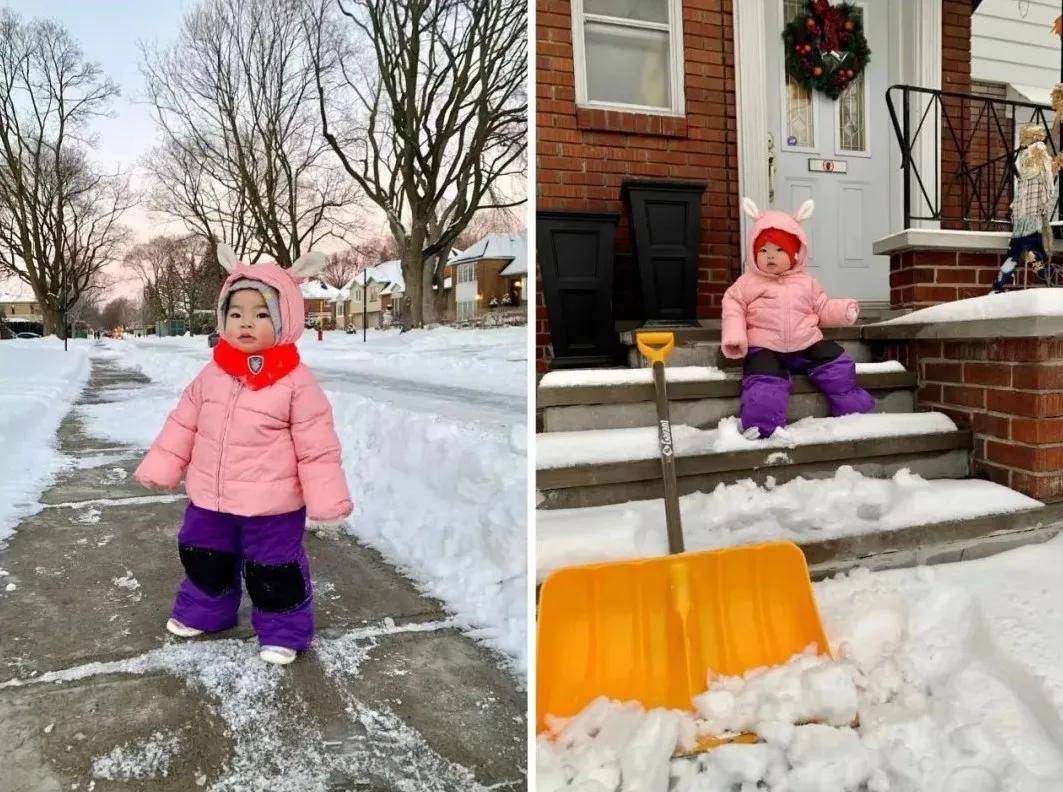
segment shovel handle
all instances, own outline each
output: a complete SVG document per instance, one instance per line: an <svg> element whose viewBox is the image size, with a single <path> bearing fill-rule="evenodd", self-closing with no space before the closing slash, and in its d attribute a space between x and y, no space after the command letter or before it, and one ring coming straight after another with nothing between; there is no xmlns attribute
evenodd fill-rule
<svg viewBox="0 0 1063 792"><path fill-rule="evenodd" d="M663 364L674 348L675 344L674 332L641 332L636 335L637 346L641 354L652 363L659 362Z"/></svg>

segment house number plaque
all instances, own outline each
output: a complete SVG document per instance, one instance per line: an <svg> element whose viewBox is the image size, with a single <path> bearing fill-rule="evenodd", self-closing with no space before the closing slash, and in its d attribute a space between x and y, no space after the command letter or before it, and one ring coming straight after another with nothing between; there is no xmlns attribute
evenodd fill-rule
<svg viewBox="0 0 1063 792"><path fill-rule="evenodd" d="M843 173L847 173L847 162L842 160L832 160L828 159L808 158L808 170L812 172Z"/></svg>

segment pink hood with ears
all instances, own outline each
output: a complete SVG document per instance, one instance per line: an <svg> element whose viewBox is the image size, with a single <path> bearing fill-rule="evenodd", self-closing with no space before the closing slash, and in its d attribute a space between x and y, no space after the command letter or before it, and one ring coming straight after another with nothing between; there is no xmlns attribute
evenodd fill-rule
<svg viewBox="0 0 1063 792"><path fill-rule="evenodd" d="M735 359L744 357L753 346L785 353L801 351L822 340L821 326L854 324L858 311L858 303L853 299L830 299L821 286L805 269L809 251L807 237L800 221L794 216L778 210L759 212L753 203L746 201L746 210L753 218L747 241L747 269L724 294L722 305L721 341L724 355ZM776 228L795 235L801 243L791 270L777 275L765 273L757 268L753 246L757 236L767 228ZM813 204L807 202L797 214L806 218L811 215Z"/></svg>
<svg viewBox="0 0 1063 792"><path fill-rule="evenodd" d="M193 503L205 509L243 516L274 515L306 508L309 519L328 521L342 519L353 511L348 486L342 469L340 444L334 428L331 405L310 370L302 364L269 386L252 391L211 360L187 388L133 476L148 487L175 488L184 475L186 492ZM291 272L272 264L247 265L237 262L229 250L223 264L231 270L223 288L223 295L238 279L249 278L268 284L278 292L282 327L278 343L293 343L303 334L304 308L298 281L302 274L310 276L321 268L323 256L308 253L308 261L299 260Z"/></svg>
<svg viewBox="0 0 1063 792"><path fill-rule="evenodd" d="M792 268L794 270L804 270L808 256L808 243L806 234L801 224L791 215L785 212L777 210L769 210L760 214L758 218L752 223L747 236L747 258L745 271L749 272L756 269L754 244L758 235L763 231L770 228L782 230L795 236L799 239L801 244Z"/></svg>
<svg viewBox="0 0 1063 792"><path fill-rule="evenodd" d="M233 266L220 291L218 305L218 332L222 334L224 321L223 304L233 284L242 279L248 279L263 282L277 291L279 298L279 308L281 316L281 331L277 344L293 343L303 334L305 319L304 301L298 281L289 271L273 263L249 265L239 262Z"/></svg>

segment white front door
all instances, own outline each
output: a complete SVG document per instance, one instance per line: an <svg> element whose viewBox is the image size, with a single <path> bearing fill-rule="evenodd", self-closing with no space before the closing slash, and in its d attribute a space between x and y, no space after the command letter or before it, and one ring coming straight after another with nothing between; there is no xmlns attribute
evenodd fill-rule
<svg viewBox="0 0 1063 792"><path fill-rule="evenodd" d="M890 194L889 146L894 146L885 97L890 59L889 11L895 0L857 0L872 58L862 74L836 101L818 91L806 92L786 76L782 32L787 21L804 12L806 4L801 0L765 0L765 31L769 141L774 159L770 205L792 213L809 197L815 201L815 213L805 224L810 243L809 271L832 296L855 298L868 303L889 301L889 257L872 255L872 241L889 234ZM817 161L826 161L827 171L814 170Z"/></svg>

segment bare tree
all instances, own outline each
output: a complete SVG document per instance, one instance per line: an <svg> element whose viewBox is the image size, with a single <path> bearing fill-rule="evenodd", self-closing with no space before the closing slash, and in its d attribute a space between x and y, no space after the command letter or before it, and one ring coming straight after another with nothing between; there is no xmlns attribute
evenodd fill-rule
<svg viewBox="0 0 1063 792"><path fill-rule="evenodd" d="M350 226L358 192L322 138L316 108L313 67L301 29L301 0L204 0L185 16L175 44L164 51L143 49L143 71L152 108L165 140L151 169L159 184L155 192L156 207L186 222L212 246L226 240L240 256L255 261L263 253L285 268L325 236L340 234Z"/></svg>
<svg viewBox="0 0 1063 792"><path fill-rule="evenodd" d="M65 29L51 21L24 21L7 9L0 10L0 273L13 274L31 287L41 308L46 332L67 336L66 315L84 295L102 287L101 269L115 258L126 233L118 221L134 199L126 178L102 173L87 157L91 142L86 129L91 120L105 114L118 90L95 63L88 62Z"/></svg>
<svg viewBox="0 0 1063 792"><path fill-rule="evenodd" d="M154 319L171 320L176 317L181 300L179 276L177 271L176 250L179 240L172 236L156 236L146 242L138 244L128 250L124 258L124 264L132 270L142 285L145 305L150 307Z"/></svg>
<svg viewBox="0 0 1063 792"><path fill-rule="evenodd" d="M479 209L523 204L523 198L508 198L502 193L524 179L527 129L526 0L336 0L346 28L333 18L332 0L307 0L313 4L305 25L317 67L315 74L320 113L325 136L349 174L386 215L392 234L400 248L409 312L405 327L423 324L423 305L433 283L442 286L442 258Z"/></svg>
<svg viewBox="0 0 1063 792"><path fill-rule="evenodd" d="M136 305L130 300L122 296L107 303L101 311L100 318L105 328L112 329L129 325L137 318L138 310Z"/></svg>

